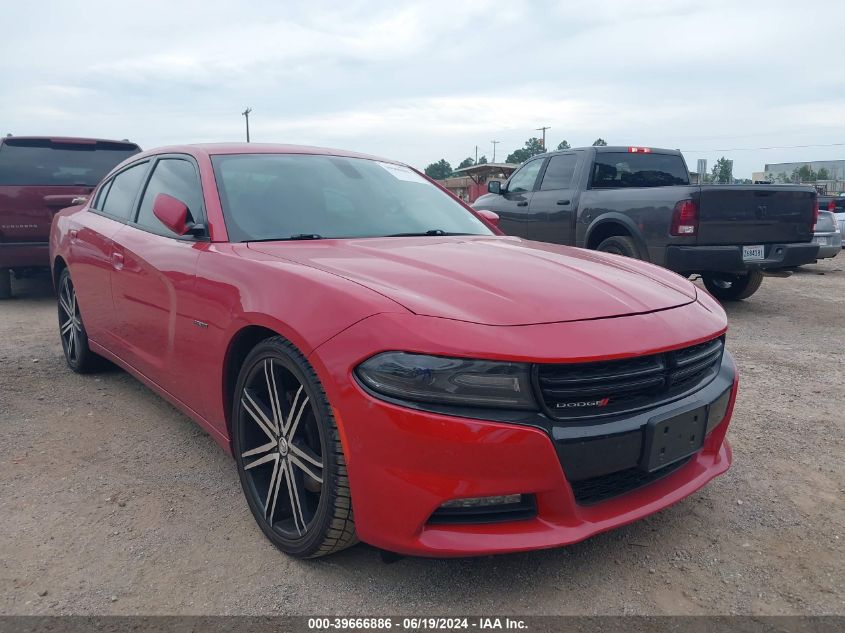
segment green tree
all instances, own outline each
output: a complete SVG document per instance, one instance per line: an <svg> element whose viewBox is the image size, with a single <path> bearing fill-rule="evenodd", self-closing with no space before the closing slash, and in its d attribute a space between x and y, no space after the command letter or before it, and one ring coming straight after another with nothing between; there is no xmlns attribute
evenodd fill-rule
<svg viewBox="0 0 845 633"><path fill-rule="evenodd" d="M797 169L798 182L815 182L817 179L817 175L815 171L809 165L806 164Z"/></svg>
<svg viewBox="0 0 845 633"><path fill-rule="evenodd" d="M608 144L605 140L600 137L599 138L595 140L592 144L594 146L607 146Z"/></svg>
<svg viewBox="0 0 845 633"><path fill-rule="evenodd" d="M478 163L476 163L480 165L483 164L487 164L488 162L487 156L483 155L478 159Z"/></svg>
<svg viewBox="0 0 845 633"><path fill-rule="evenodd" d="M730 184L732 180L732 162L724 157L717 160L712 169L711 174L712 182L722 184Z"/></svg>
<svg viewBox="0 0 845 633"><path fill-rule="evenodd" d="M817 175L817 179L820 180L830 180L830 174L828 170L823 167L818 170Z"/></svg>
<svg viewBox="0 0 845 633"><path fill-rule="evenodd" d="M545 152L542 142L538 137L532 137L526 141L524 147L516 150L507 156L506 161L508 163L521 163L536 155L541 154Z"/></svg>
<svg viewBox="0 0 845 633"><path fill-rule="evenodd" d="M427 176L436 180L441 180L449 177L452 173L451 165L444 159L440 159L438 162L429 164L424 171Z"/></svg>
<svg viewBox="0 0 845 633"><path fill-rule="evenodd" d="M458 165L458 169L461 169L466 167L473 166L475 163L472 157L467 157Z"/></svg>
<svg viewBox="0 0 845 633"><path fill-rule="evenodd" d="M557 146L557 150L563 150L570 149L571 145L566 140L562 140Z"/></svg>
<svg viewBox="0 0 845 633"><path fill-rule="evenodd" d="M777 176L777 182L784 183L784 184L792 182L792 181L789 175L785 172L780 172Z"/></svg>

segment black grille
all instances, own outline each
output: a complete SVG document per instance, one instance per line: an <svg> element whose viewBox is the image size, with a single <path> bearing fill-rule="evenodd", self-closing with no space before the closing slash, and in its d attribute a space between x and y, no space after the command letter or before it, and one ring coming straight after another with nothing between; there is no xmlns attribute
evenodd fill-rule
<svg viewBox="0 0 845 633"><path fill-rule="evenodd" d="M589 363L555 364L539 364L536 369L537 383L544 403L551 415L559 419L568 419L619 414L655 405L683 395L709 382L718 372L723 351L723 338L718 338L701 344L665 353L619 360Z"/></svg>
<svg viewBox="0 0 845 633"><path fill-rule="evenodd" d="M651 483L677 470L690 461L692 455L652 472L632 468L571 483L576 502L580 505L592 505L634 490Z"/></svg>

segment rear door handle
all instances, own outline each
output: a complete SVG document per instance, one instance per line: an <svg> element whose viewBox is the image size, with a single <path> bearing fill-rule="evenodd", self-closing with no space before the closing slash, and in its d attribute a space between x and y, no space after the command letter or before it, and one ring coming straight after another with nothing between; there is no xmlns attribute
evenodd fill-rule
<svg viewBox="0 0 845 633"><path fill-rule="evenodd" d="M113 250L112 257L112 264L115 270L122 270L124 265L124 257L122 253Z"/></svg>
<svg viewBox="0 0 845 633"><path fill-rule="evenodd" d="M559 200L555 203L558 205L569 205L571 202L571 200L567 199L562 199L564 200Z"/></svg>
<svg viewBox="0 0 845 633"><path fill-rule="evenodd" d="M527 201L520 201L522 202L518 202L516 206L521 207L529 206Z"/></svg>

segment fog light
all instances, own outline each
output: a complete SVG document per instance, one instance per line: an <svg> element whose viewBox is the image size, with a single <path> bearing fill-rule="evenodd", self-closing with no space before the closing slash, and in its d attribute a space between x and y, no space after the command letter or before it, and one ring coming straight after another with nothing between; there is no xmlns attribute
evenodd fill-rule
<svg viewBox="0 0 845 633"><path fill-rule="evenodd" d="M534 495L530 494L513 494L497 496L468 498L447 501L438 508L427 521L431 524L477 524L513 521L533 518L537 513Z"/></svg>
<svg viewBox="0 0 845 633"><path fill-rule="evenodd" d="M451 500L446 502L441 505L442 508L472 508L520 503L523 495L517 494L511 495L497 496L468 498Z"/></svg>

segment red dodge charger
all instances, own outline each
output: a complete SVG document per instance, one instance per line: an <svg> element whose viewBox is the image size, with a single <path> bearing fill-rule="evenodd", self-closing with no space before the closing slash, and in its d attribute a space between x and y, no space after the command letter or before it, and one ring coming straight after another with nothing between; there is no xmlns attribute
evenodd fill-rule
<svg viewBox="0 0 845 633"><path fill-rule="evenodd" d="M415 170L392 161L335 150L277 145L233 144L169 147L135 155L111 171L84 205L62 210L53 221L50 250L58 298L59 331L67 363L74 372L92 372L105 358L122 367L198 422L234 457L248 505L265 536L290 556L313 557L335 552L360 540L390 552L430 556L489 554L565 545L640 518L679 501L730 467L731 451L725 437L737 389L737 369L725 348L726 314L711 297L674 273L631 259L503 236L491 212L475 212Z"/></svg>

